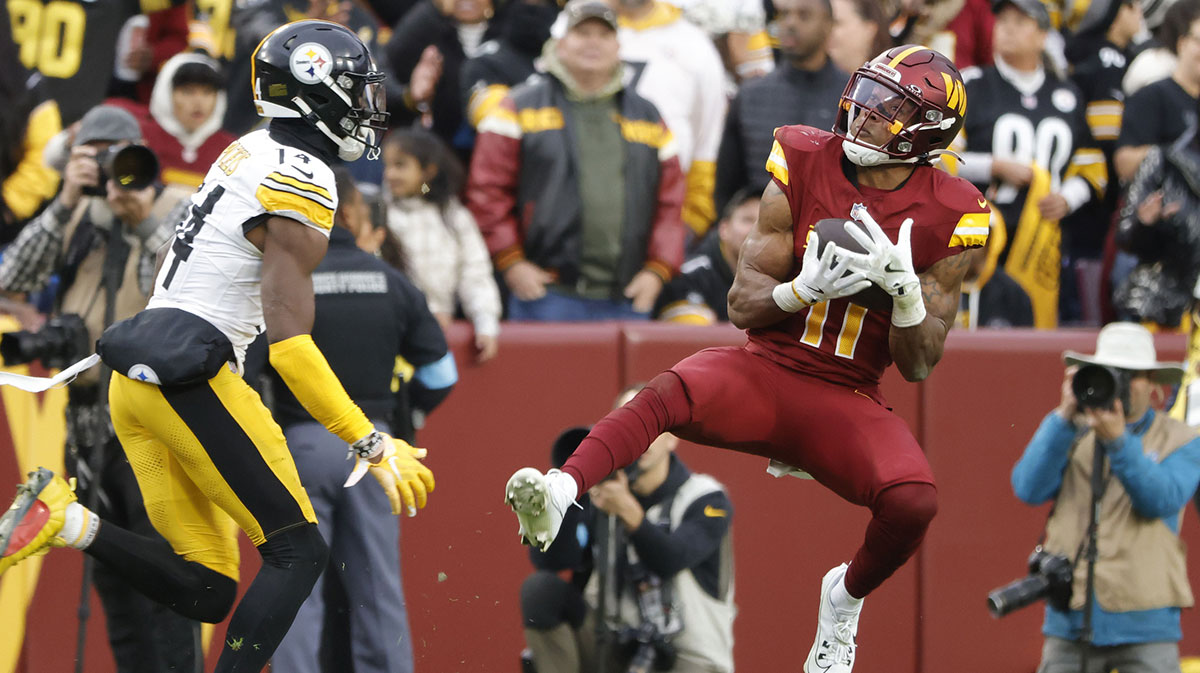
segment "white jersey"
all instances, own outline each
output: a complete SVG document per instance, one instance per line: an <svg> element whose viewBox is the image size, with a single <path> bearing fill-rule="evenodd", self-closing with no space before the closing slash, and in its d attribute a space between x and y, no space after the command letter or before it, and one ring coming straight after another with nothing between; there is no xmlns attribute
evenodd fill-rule
<svg viewBox="0 0 1200 673"><path fill-rule="evenodd" d="M262 254L244 235L264 223L267 215L294 219L329 236L338 201L332 169L316 156L272 139L265 129L245 135L227 148L210 168L176 231L172 246L157 277L148 308L170 307L184 310L206 319L230 339L241 364L248 345L265 330L261 296L261 274Z"/></svg>

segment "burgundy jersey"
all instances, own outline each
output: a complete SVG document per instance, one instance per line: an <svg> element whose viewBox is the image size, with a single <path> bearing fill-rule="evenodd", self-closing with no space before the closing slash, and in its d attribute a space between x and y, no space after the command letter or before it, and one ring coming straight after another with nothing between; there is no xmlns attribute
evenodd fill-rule
<svg viewBox="0 0 1200 673"><path fill-rule="evenodd" d="M793 219L795 269L799 269L809 230L822 218L849 218L852 205L862 203L894 242L903 219L912 217L911 244L914 268L919 275L941 259L984 244L987 238L989 213L986 201L971 183L930 166L917 166L909 179L897 190L881 190L852 184L843 171L842 140L831 133L804 126L790 126L778 128L767 168L776 184L787 197ZM889 347L890 311L875 311L853 304L847 299L837 299L811 306L770 327L750 330L748 348L788 367L840 384L865 389L873 389L892 360Z"/></svg>

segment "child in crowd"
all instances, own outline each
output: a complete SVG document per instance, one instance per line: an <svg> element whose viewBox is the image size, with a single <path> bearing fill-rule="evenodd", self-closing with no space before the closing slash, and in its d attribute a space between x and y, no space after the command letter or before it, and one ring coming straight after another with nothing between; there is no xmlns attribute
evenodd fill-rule
<svg viewBox="0 0 1200 673"><path fill-rule="evenodd" d="M397 129L388 135L384 147L384 183L388 208L388 227L401 241L412 280L425 294L431 311L445 329L454 317L457 299L465 316L474 326L477 361L483 363L497 353L501 301L487 249L473 217L457 197L463 185L463 170L461 164L437 137L421 128Z"/></svg>

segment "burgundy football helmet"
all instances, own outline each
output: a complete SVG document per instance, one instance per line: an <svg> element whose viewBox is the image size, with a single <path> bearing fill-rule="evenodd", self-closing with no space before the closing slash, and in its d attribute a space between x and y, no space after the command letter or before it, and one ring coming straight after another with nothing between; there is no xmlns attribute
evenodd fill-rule
<svg viewBox="0 0 1200 673"><path fill-rule="evenodd" d="M858 166L927 161L937 154L945 152L962 127L966 110L966 95L961 75L952 62L939 52L920 45L904 45L887 50L858 69L851 77L841 98L834 133L843 139L843 149L849 159Z"/></svg>

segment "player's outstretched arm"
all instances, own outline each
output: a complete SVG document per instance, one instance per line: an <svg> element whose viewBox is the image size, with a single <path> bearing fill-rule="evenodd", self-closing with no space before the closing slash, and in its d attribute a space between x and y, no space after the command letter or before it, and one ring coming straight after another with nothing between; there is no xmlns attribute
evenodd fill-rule
<svg viewBox="0 0 1200 673"><path fill-rule="evenodd" d="M919 276L926 313L923 321L910 327L898 327L893 324L890 330L889 341L890 350L897 367L906 380L915 382L925 379L942 356L946 337L955 320L961 298L961 285L969 264L969 255L963 251L955 255L941 259Z"/></svg>
<svg viewBox="0 0 1200 673"><path fill-rule="evenodd" d="M794 267L792 218L787 198L772 181L763 192L756 227L745 240L738 263L733 284L728 295L728 311L731 322L741 330L769 326L786 318L790 314L780 308L772 296L775 287L791 278Z"/></svg>
<svg viewBox="0 0 1200 673"><path fill-rule="evenodd" d="M419 461L426 452L376 431L373 424L350 398L310 336L315 310L311 275L324 255L328 241L322 233L289 218L272 217L248 238L263 251L261 291L264 315L270 346L270 362L305 409L327 429L351 446L360 461L346 486L354 485L368 470L379 481L389 499L394 515L406 511L410 517L426 505L427 493L434 489L433 473Z"/></svg>

